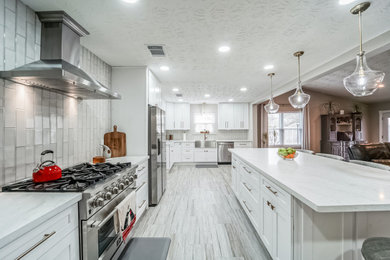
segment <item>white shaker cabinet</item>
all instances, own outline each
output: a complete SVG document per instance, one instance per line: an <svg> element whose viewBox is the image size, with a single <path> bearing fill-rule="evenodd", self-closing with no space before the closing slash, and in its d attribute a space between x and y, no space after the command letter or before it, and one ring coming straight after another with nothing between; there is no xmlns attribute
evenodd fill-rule
<svg viewBox="0 0 390 260"><path fill-rule="evenodd" d="M166 130L189 130L190 128L190 104L184 103L166 103L167 110L166 111Z"/></svg>
<svg viewBox="0 0 390 260"><path fill-rule="evenodd" d="M247 130L248 128L249 112L247 103L220 103L218 106L218 129L223 130Z"/></svg>

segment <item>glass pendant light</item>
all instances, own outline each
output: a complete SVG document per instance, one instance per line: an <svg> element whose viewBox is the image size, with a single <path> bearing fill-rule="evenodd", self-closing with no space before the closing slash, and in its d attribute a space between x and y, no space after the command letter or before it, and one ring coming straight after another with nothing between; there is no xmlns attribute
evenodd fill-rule
<svg viewBox="0 0 390 260"><path fill-rule="evenodd" d="M370 7L370 2L364 2L357 5L350 10L351 14L358 15L359 21L360 50L360 51L356 58L357 65L354 72L349 76L344 78L343 82L345 87L352 95L360 97L372 95L380 86L384 78L385 73L378 71L371 70L367 65L365 53L362 48L362 31L361 14Z"/></svg>
<svg viewBox="0 0 390 260"><path fill-rule="evenodd" d="M303 108L307 105L310 100L310 95L304 93L301 85L300 74L300 57L305 53L302 51L298 51L293 54L298 60L298 80L297 87L295 93L288 98L290 103L294 108L299 109Z"/></svg>
<svg viewBox="0 0 390 260"><path fill-rule="evenodd" d="M271 92L270 99L267 105L264 106L264 110L265 109L267 113L272 114L277 113L279 109L279 105L275 103L273 99L272 84L272 77L276 74L274 73L269 73L268 76L270 77L271 83Z"/></svg>

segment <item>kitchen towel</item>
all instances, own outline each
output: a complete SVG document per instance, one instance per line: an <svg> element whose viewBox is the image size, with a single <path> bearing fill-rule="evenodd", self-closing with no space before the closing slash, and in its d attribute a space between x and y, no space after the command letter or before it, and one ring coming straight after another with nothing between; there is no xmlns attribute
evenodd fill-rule
<svg viewBox="0 0 390 260"><path fill-rule="evenodd" d="M126 242L126 239L130 233L131 230L134 224L136 219L135 210L136 206L136 202L135 191L132 191L116 208L117 212L116 214L115 223L116 231L122 235L124 242Z"/></svg>

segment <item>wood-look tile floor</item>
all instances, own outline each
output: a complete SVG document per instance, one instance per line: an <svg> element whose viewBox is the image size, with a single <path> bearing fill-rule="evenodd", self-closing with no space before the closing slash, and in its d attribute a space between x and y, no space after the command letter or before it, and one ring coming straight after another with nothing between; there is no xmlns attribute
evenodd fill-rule
<svg viewBox="0 0 390 260"><path fill-rule="evenodd" d="M254 230L230 187L230 166L222 166L215 168L198 169L193 166L174 166L167 175L167 188L158 206L150 208L136 225L134 236L139 237L171 237L171 243L168 255L169 260L226 259L250 259L263 260L271 259L263 245L256 235Z"/></svg>

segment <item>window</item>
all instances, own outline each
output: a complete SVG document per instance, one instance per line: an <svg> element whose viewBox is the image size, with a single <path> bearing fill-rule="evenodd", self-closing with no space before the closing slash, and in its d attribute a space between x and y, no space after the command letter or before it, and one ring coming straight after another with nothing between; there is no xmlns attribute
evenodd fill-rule
<svg viewBox="0 0 390 260"><path fill-rule="evenodd" d="M201 131L205 130L205 129L212 133L215 131L214 127L216 119L215 113L195 113L194 116L195 132L198 133Z"/></svg>
<svg viewBox="0 0 390 260"><path fill-rule="evenodd" d="M268 114L268 138L269 146L301 146L302 142L302 112L287 112L285 113Z"/></svg>

